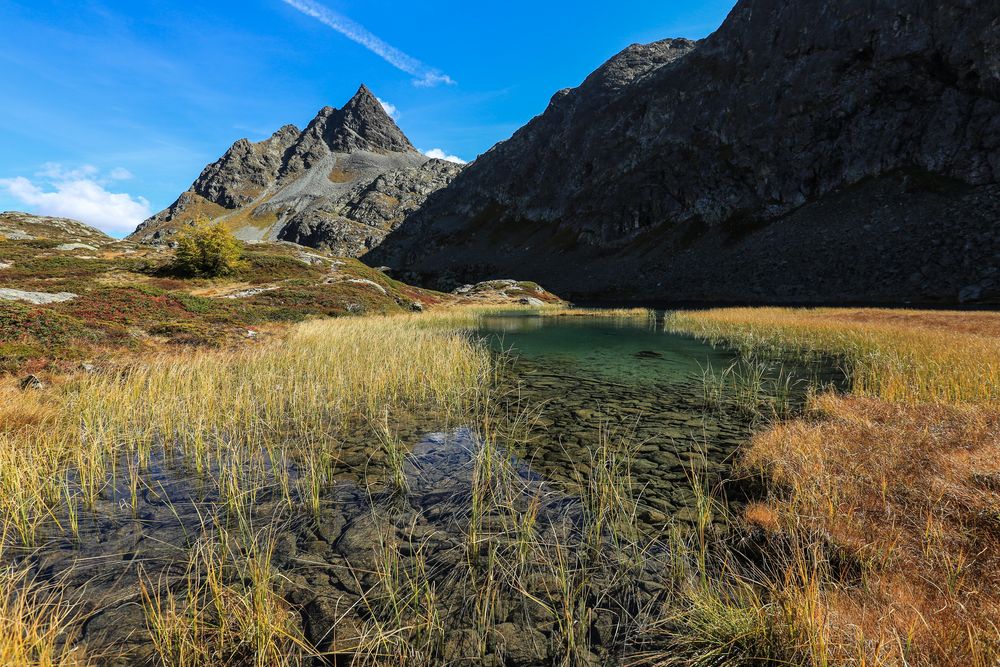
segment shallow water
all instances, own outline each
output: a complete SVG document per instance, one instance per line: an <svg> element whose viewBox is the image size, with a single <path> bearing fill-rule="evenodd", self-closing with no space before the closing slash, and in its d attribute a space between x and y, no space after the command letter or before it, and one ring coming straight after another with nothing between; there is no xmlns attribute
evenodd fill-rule
<svg viewBox="0 0 1000 667"><path fill-rule="evenodd" d="M513 368L526 404L542 406L530 451L522 453L534 470L546 478L572 484L586 477L592 454L603 432L635 449L636 455L631 469L642 492L641 519L651 527L662 526L669 518L689 518L692 472L715 479L727 470L732 454L750 435L751 422L744 413L706 403L703 374L708 367L720 372L738 359L734 353L686 336L665 332L661 321L580 317L547 317L515 314L488 317L478 332L494 349L514 356ZM808 369L797 369L799 376L806 377ZM777 364L768 371L773 375L778 372ZM804 383L797 393L804 394Z"/></svg>
<svg viewBox="0 0 1000 667"><path fill-rule="evenodd" d="M691 478L694 473L709 484L726 476L733 453L750 437L752 422L743 412L705 399L703 369L723 369L736 360L734 353L664 331L660 322L596 318L554 318L518 315L488 317L474 335L511 359L506 399L528 409L531 425L526 440L517 442L513 466L522 495L508 507L517 516L530 498L539 498L539 527L565 526L567 544L580 539L574 531L582 516L576 491L588 480L602 437L635 453L631 468L639 498L639 529L653 536L675 521L693 521ZM385 491L384 470L370 460L375 445L367 432L337 444L341 469L324 492L317 512L290 506L271 473L286 461L235 462L233 470L250 476L244 487L257 489L246 510L251 532L269 530L276 542L273 564L281 576L281 595L298 609L306 637L320 647L336 650L330 632L368 591L378 590L373 549L381 539L397 544L404 562L421 552L448 610L463 610L469 568L466 549L476 453L481 444L475 432L460 424L399 424L399 437L411 448L405 471L408 488L404 498ZM109 486L95 508L81 511L78 537L50 530L37 548L22 555L39 580L63 583L71 598L81 597L82 640L109 653L107 664L133 664L151 657L139 581L181 591L187 583L187 553L198 540L216 539L219 530L246 531L220 497L218 483L201 479L184 462L157 457L147 465L134 507L122 479ZM625 594L654 605L663 566L651 561ZM543 628L546 644L558 645L557 633L521 610L523 599L504 611L518 628ZM466 633L469 620L456 611L454 632ZM552 592L543 586L531 594L543 597ZM291 481L294 486L298 470L292 464ZM795 369L803 378L815 371ZM509 521L511 517L493 516L486 519Z"/></svg>

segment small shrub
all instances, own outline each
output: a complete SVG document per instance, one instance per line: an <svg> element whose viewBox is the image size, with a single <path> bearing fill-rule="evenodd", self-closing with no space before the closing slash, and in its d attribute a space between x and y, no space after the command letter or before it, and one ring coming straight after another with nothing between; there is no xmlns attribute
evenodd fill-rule
<svg viewBox="0 0 1000 667"><path fill-rule="evenodd" d="M176 273L183 275L213 277L231 274L238 270L242 253L242 245L221 222L211 223L205 220L199 220L195 225L180 232L176 237L177 245L173 268Z"/></svg>

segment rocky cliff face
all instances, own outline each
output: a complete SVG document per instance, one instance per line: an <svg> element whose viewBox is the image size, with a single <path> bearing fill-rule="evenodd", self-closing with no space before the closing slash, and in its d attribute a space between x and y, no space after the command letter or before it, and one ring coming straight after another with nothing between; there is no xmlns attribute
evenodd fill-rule
<svg viewBox="0 0 1000 667"><path fill-rule="evenodd" d="M236 142L221 159L205 168L189 190L172 205L143 223L130 238L138 241L164 242L182 226L200 217L224 221L243 240L287 240L329 250L342 255L359 256L375 246L431 193L449 183L461 168L455 164L429 159L417 151L365 86L341 109L326 107L301 131L289 124L267 139L254 144L244 138Z"/></svg>
<svg viewBox="0 0 1000 667"><path fill-rule="evenodd" d="M566 295L680 301L888 301L949 302L995 298L1000 288L1000 3L968 0L741 0L717 32L702 42L671 40L628 48L574 89L557 93L544 113L473 163L450 186L437 193L372 255L371 259L443 286L504 275L513 269Z"/></svg>

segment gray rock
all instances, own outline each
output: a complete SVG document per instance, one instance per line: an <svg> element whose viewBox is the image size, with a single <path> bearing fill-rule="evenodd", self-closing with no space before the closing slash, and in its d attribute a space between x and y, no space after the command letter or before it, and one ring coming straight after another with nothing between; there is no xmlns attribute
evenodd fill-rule
<svg viewBox="0 0 1000 667"><path fill-rule="evenodd" d="M55 247L55 250L60 251L87 250L94 251L98 250L95 246L83 243L64 243Z"/></svg>
<svg viewBox="0 0 1000 667"><path fill-rule="evenodd" d="M42 216L16 211L0 212L0 236L13 240L31 240L40 238L60 241L66 244L80 244L88 247L85 249L96 250L98 246L113 242L114 239L95 228L79 221L66 218Z"/></svg>
<svg viewBox="0 0 1000 667"><path fill-rule="evenodd" d="M22 301L37 305L63 302L78 298L77 294L66 292L53 293L26 291L9 288L0 288L0 300L18 301Z"/></svg>
<svg viewBox="0 0 1000 667"><path fill-rule="evenodd" d="M129 238L146 242L162 241L201 215L227 222L244 241L281 240L333 251L340 255L359 256L379 244L406 216L418 208L429 194L448 184L462 168L451 163L428 158L416 150L365 85L342 109L323 108L302 132L288 124L263 142L237 141L221 159L206 168L190 188L173 205L142 223Z"/></svg>
<svg viewBox="0 0 1000 667"><path fill-rule="evenodd" d="M1000 3L975 1L741 0L717 32L699 43L674 39L625 49L575 89L556 92L545 112L472 163L446 188L439 191L364 260L410 271L400 277L443 288L513 273L537 281L561 295L680 300L799 301L954 301L962 286L979 283L1000 250L1000 32ZM921 284L905 279L917 269L925 269Z"/></svg>
<svg viewBox="0 0 1000 667"><path fill-rule="evenodd" d="M39 390L44 389L46 385L36 376L32 374L25 377L21 380L19 385L22 390L34 389Z"/></svg>
<svg viewBox="0 0 1000 667"><path fill-rule="evenodd" d="M239 299L252 297L267 292L278 290L280 286L266 286L264 287L258 287L241 290L224 295L224 298L231 299Z"/></svg>

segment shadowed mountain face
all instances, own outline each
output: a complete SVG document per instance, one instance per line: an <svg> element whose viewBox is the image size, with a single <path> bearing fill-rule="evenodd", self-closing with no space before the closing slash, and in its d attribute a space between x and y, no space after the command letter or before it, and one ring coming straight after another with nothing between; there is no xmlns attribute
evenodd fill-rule
<svg viewBox="0 0 1000 667"><path fill-rule="evenodd" d="M455 164L429 159L417 151L364 85L341 110L326 106L302 132L288 124L263 141L254 144L244 138L236 142L221 159L205 168L189 190L172 205L143 223L130 237L134 240L164 242L181 227L200 217L222 220L244 240L288 240L350 256L361 256L422 203L428 194L448 183L461 169Z"/></svg>
<svg viewBox="0 0 1000 667"><path fill-rule="evenodd" d="M975 0L741 0L717 33L702 42L671 40L626 49L575 89L557 92L545 112L483 156L428 201L365 260L410 272L409 277L442 286L505 275L514 271L571 297L678 301L815 302L953 302L997 299L1000 281L1000 3Z"/></svg>

